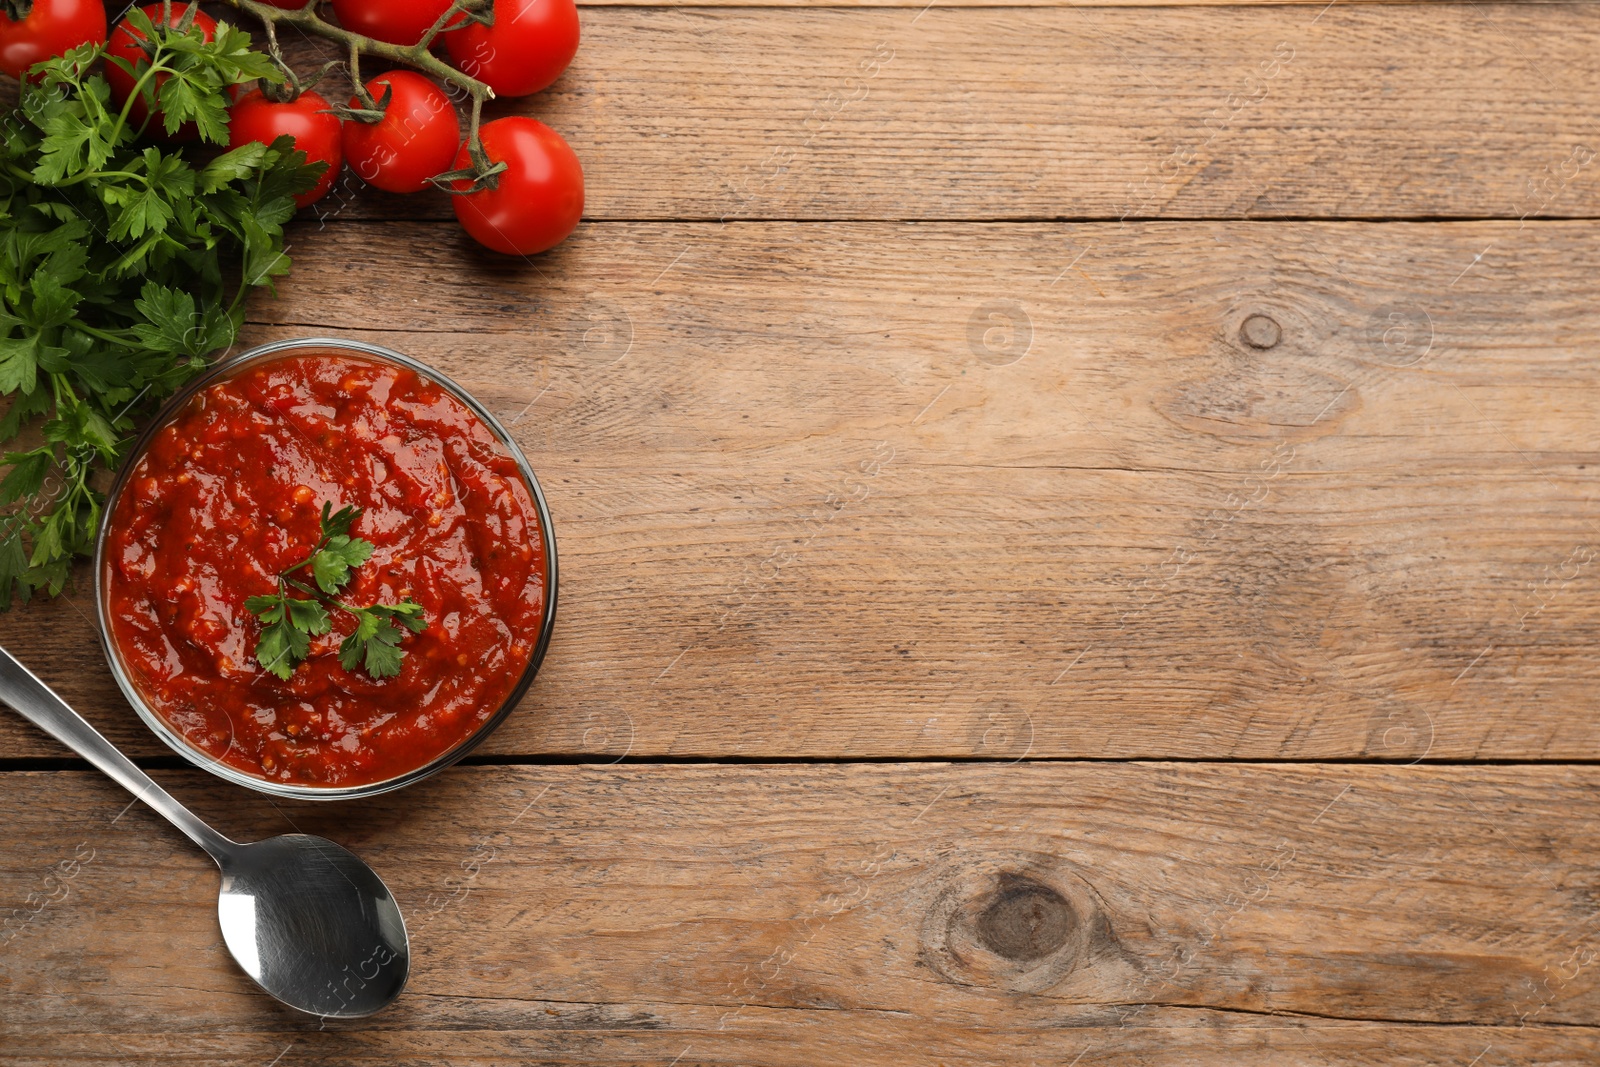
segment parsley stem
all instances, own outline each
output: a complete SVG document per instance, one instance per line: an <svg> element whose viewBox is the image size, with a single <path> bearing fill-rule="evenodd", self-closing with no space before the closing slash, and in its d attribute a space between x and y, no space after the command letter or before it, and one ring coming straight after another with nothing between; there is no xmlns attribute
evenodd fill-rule
<svg viewBox="0 0 1600 1067"><path fill-rule="evenodd" d="M124 346L130 345L130 339L125 335L120 335L88 325L81 320L76 318L69 321L68 325L81 332L106 342Z"/></svg>
<svg viewBox="0 0 1600 1067"><path fill-rule="evenodd" d="M159 61L162 56L162 48L158 45L144 74L139 77L120 110L116 121L107 139L111 145L117 145L129 114L135 101L141 99L145 86L157 72L172 73L171 69L161 65Z"/></svg>
<svg viewBox="0 0 1600 1067"><path fill-rule="evenodd" d="M287 576L309 565L315 557L326 545L328 541L328 536L321 536L308 556L299 562L279 572L280 580L286 580Z"/></svg>
<svg viewBox="0 0 1600 1067"><path fill-rule="evenodd" d="M141 181L148 187L151 180L145 175L127 171L94 171L86 172L70 179L66 179L53 183L56 188L71 186L90 179L121 178Z"/></svg>
<svg viewBox="0 0 1600 1067"><path fill-rule="evenodd" d="M323 592L317 588L291 578L283 578L283 582L292 587L310 595L329 606L346 612L353 615L361 614L361 609L355 608L332 595Z"/></svg>
<svg viewBox="0 0 1600 1067"><path fill-rule="evenodd" d="M232 320L245 299L249 291L256 283L251 281L248 275L250 255L246 252L240 275L240 282L233 299L226 310L226 316ZM235 334L237 334L240 325L235 324Z"/></svg>
<svg viewBox="0 0 1600 1067"><path fill-rule="evenodd" d="M316 588L296 579L284 577L279 580L285 584L315 597L321 600L325 600L331 603L336 603L329 595Z"/></svg>

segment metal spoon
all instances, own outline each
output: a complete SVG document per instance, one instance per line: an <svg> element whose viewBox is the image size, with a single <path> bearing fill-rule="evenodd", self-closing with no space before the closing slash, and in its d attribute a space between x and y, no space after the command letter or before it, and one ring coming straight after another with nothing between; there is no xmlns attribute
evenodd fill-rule
<svg viewBox="0 0 1600 1067"><path fill-rule="evenodd" d="M408 943L402 914L384 883L373 870L347 850L323 838L294 833L244 845L224 837L176 801L4 649L0 647L0 700L91 762L182 831L214 858L222 875L218 911L223 937L235 960L263 990L295 1009L325 1017L359 1017L372 1014L395 1000L410 972Z"/></svg>

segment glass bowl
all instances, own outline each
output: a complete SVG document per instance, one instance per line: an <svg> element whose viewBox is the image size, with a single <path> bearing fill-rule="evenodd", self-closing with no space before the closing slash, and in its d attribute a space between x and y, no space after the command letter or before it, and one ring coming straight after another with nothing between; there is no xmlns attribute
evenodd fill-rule
<svg viewBox="0 0 1600 1067"><path fill-rule="evenodd" d="M557 596L557 556L551 519L542 490L524 454L499 421L464 389L436 369L403 354L363 342L330 338L302 338L269 343L223 359L172 397L139 438L119 472L108 495L96 543L94 563L97 627L108 664L125 697L152 731L185 759L231 782L277 796L321 800L350 799L389 792L431 776L462 758L488 736L520 701L540 668L553 630ZM250 366L299 353L347 354L394 365L416 372L453 395L486 425L515 461L533 500L546 555L544 602L540 630L527 666L502 704L467 737L419 767L387 779L362 785L321 787L267 780L225 764L184 739L152 708L124 664L113 637L107 591L106 544L121 492L158 431L174 418L197 392Z"/></svg>

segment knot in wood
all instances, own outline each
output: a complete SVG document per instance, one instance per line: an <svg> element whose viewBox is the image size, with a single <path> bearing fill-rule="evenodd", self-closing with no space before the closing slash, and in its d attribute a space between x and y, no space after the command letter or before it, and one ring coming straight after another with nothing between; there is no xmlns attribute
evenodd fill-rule
<svg viewBox="0 0 1600 1067"><path fill-rule="evenodd" d="M995 954L1014 961L1030 961L1044 958L1061 948L1079 925L1079 919L1071 904L1053 889L1034 881L1014 875L1002 875L996 896L977 917L975 927L979 940Z"/></svg>
<svg viewBox="0 0 1600 1067"><path fill-rule="evenodd" d="M997 852L960 850L948 855L906 899L912 904L924 890L930 894L921 932L919 961L946 980L959 985L994 988L1019 993L1040 993L1077 980L1088 988L1109 988L1134 973L1135 967L1119 945L1100 897L1068 861L1035 852L1002 850Z"/></svg>
<svg viewBox="0 0 1600 1067"><path fill-rule="evenodd" d="M1268 315L1256 313L1245 318L1240 327L1240 335L1243 341L1251 347L1260 350L1270 349L1278 345L1283 334L1277 321Z"/></svg>

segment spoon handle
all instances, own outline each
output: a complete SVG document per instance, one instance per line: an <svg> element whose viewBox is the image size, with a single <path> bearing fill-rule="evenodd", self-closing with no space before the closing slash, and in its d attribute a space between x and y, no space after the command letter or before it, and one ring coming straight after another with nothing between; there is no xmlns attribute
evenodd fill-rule
<svg viewBox="0 0 1600 1067"><path fill-rule="evenodd" d="M168 794L39 679L4 649L0 647L0 700L80 755L120 784L182 831L220 863L236 847L235 843L218 833Z"/></svg>

